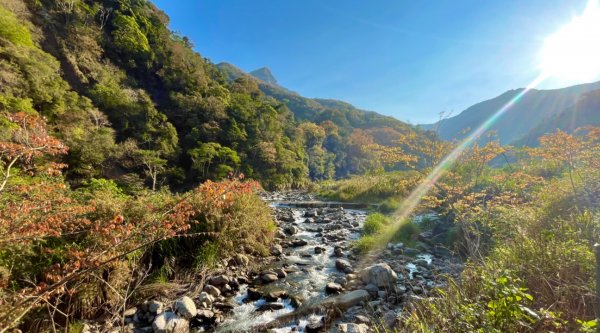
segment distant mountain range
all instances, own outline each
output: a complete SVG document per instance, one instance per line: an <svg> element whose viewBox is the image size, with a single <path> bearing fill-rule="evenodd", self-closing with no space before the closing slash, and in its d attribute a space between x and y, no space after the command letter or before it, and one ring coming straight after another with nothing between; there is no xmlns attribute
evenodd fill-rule
<svg viewBox="0 0 600 333"><path fill-rule="evenodd" d="M535 146L540 136L558 129L572 131L577 128L586 125L595 125L600 126L600 81L595 83L583 84L560 89L544 90L533 89L523 96L494 123L490 127L489 131L495 131L502 144L528 145ZM508 91L495 98L478 103L468 108L457 115L432 124L422 125L423 129L437 130L439 136L446 140L463 139L487 120L496 112L516 97L524 89L517 89Z"/></svg>
<svg viewBox="0 0 600 333"><path fill-rule="evenodd" d="M264 94L273 98L285 104L294 114L296 119L318 123L329 120L333 122L339 127L341 132L349 133L354 128L368 129L370 128L389 127L402 132L415 130L413 126L389 116L382 115L373 111L361 110L346 102L330 99L310 98L304 97L299 94L279 85L277 80L270 70L265 67L247 73L231 64L222 62L217 65L217 66L230 82L242 77L251 78L256 80L260 89Z"/></svg>

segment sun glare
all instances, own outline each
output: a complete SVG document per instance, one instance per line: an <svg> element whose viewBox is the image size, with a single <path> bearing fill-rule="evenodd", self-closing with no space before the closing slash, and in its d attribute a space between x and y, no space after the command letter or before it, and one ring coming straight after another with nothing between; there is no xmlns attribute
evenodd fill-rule
<svg viewBox="0 0 600 333"><path fill-rule="evenodd" d="M600 7L597 0L589 0L584 11L580 16L576 17L568 24L564 26L555 33L546 39L541 54L541 67L544 74L550 76L571 80L582 81L588 81L596 79L600 73Z"/></svg>

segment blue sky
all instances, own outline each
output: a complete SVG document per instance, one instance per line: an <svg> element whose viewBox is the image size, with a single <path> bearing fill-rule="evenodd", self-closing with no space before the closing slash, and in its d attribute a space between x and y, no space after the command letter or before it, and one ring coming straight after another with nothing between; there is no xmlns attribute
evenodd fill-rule
<svg viewBox="0 0 600 333"><path fill-rule="evenodd" d="M435 121L441 111L458 113L470 105L496 96L509 89L524 87L538 75L539 52L544 38L568 22L585 8L585 0L506 0L502 1L472 0L407 1L401 0L189 0L152 0L171 17L171 29L189 37L194 43L197 51L215 63L227 61L247 71L266 66L270 68L281 85L308 97L334 98L349 102L360 108L376 111L415 124ZM579 83L554 79L545 82L541 88L557 88Z"/></svg>

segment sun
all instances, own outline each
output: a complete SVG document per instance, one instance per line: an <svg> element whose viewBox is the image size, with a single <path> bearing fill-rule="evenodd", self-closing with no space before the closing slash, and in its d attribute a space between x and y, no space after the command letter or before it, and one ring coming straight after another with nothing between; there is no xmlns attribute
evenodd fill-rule
<svg viewBox="0 0 600 333"><path fill-rule="evenodd" d="M574 18L571 22L560 29L555 33L546 38L540 55L541 59L541 67L543 75L575 81L584 82L593 80L600 76L600 7L597 0L589 0L583 13L579 16Z"/></svg>

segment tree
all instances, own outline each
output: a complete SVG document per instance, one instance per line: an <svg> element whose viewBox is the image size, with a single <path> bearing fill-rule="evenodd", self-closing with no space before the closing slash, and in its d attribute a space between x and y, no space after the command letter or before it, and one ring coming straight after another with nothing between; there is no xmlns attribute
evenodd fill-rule
<svg viewBox="0 0 600 333"><path fill-rule="evenodd" d="M27 169L33 169L35 166L35 158L43 156L55 156L67 153L68 148L61 142L47 133L45 123L38 115L21 112L8 114L0 114L0 120L7 126L1 130L0 143L0 192L3 191L12 175L13 168L18 165ZM61 165L53 163L47 165L47 171L52 172L60 168Z"/></svg>

